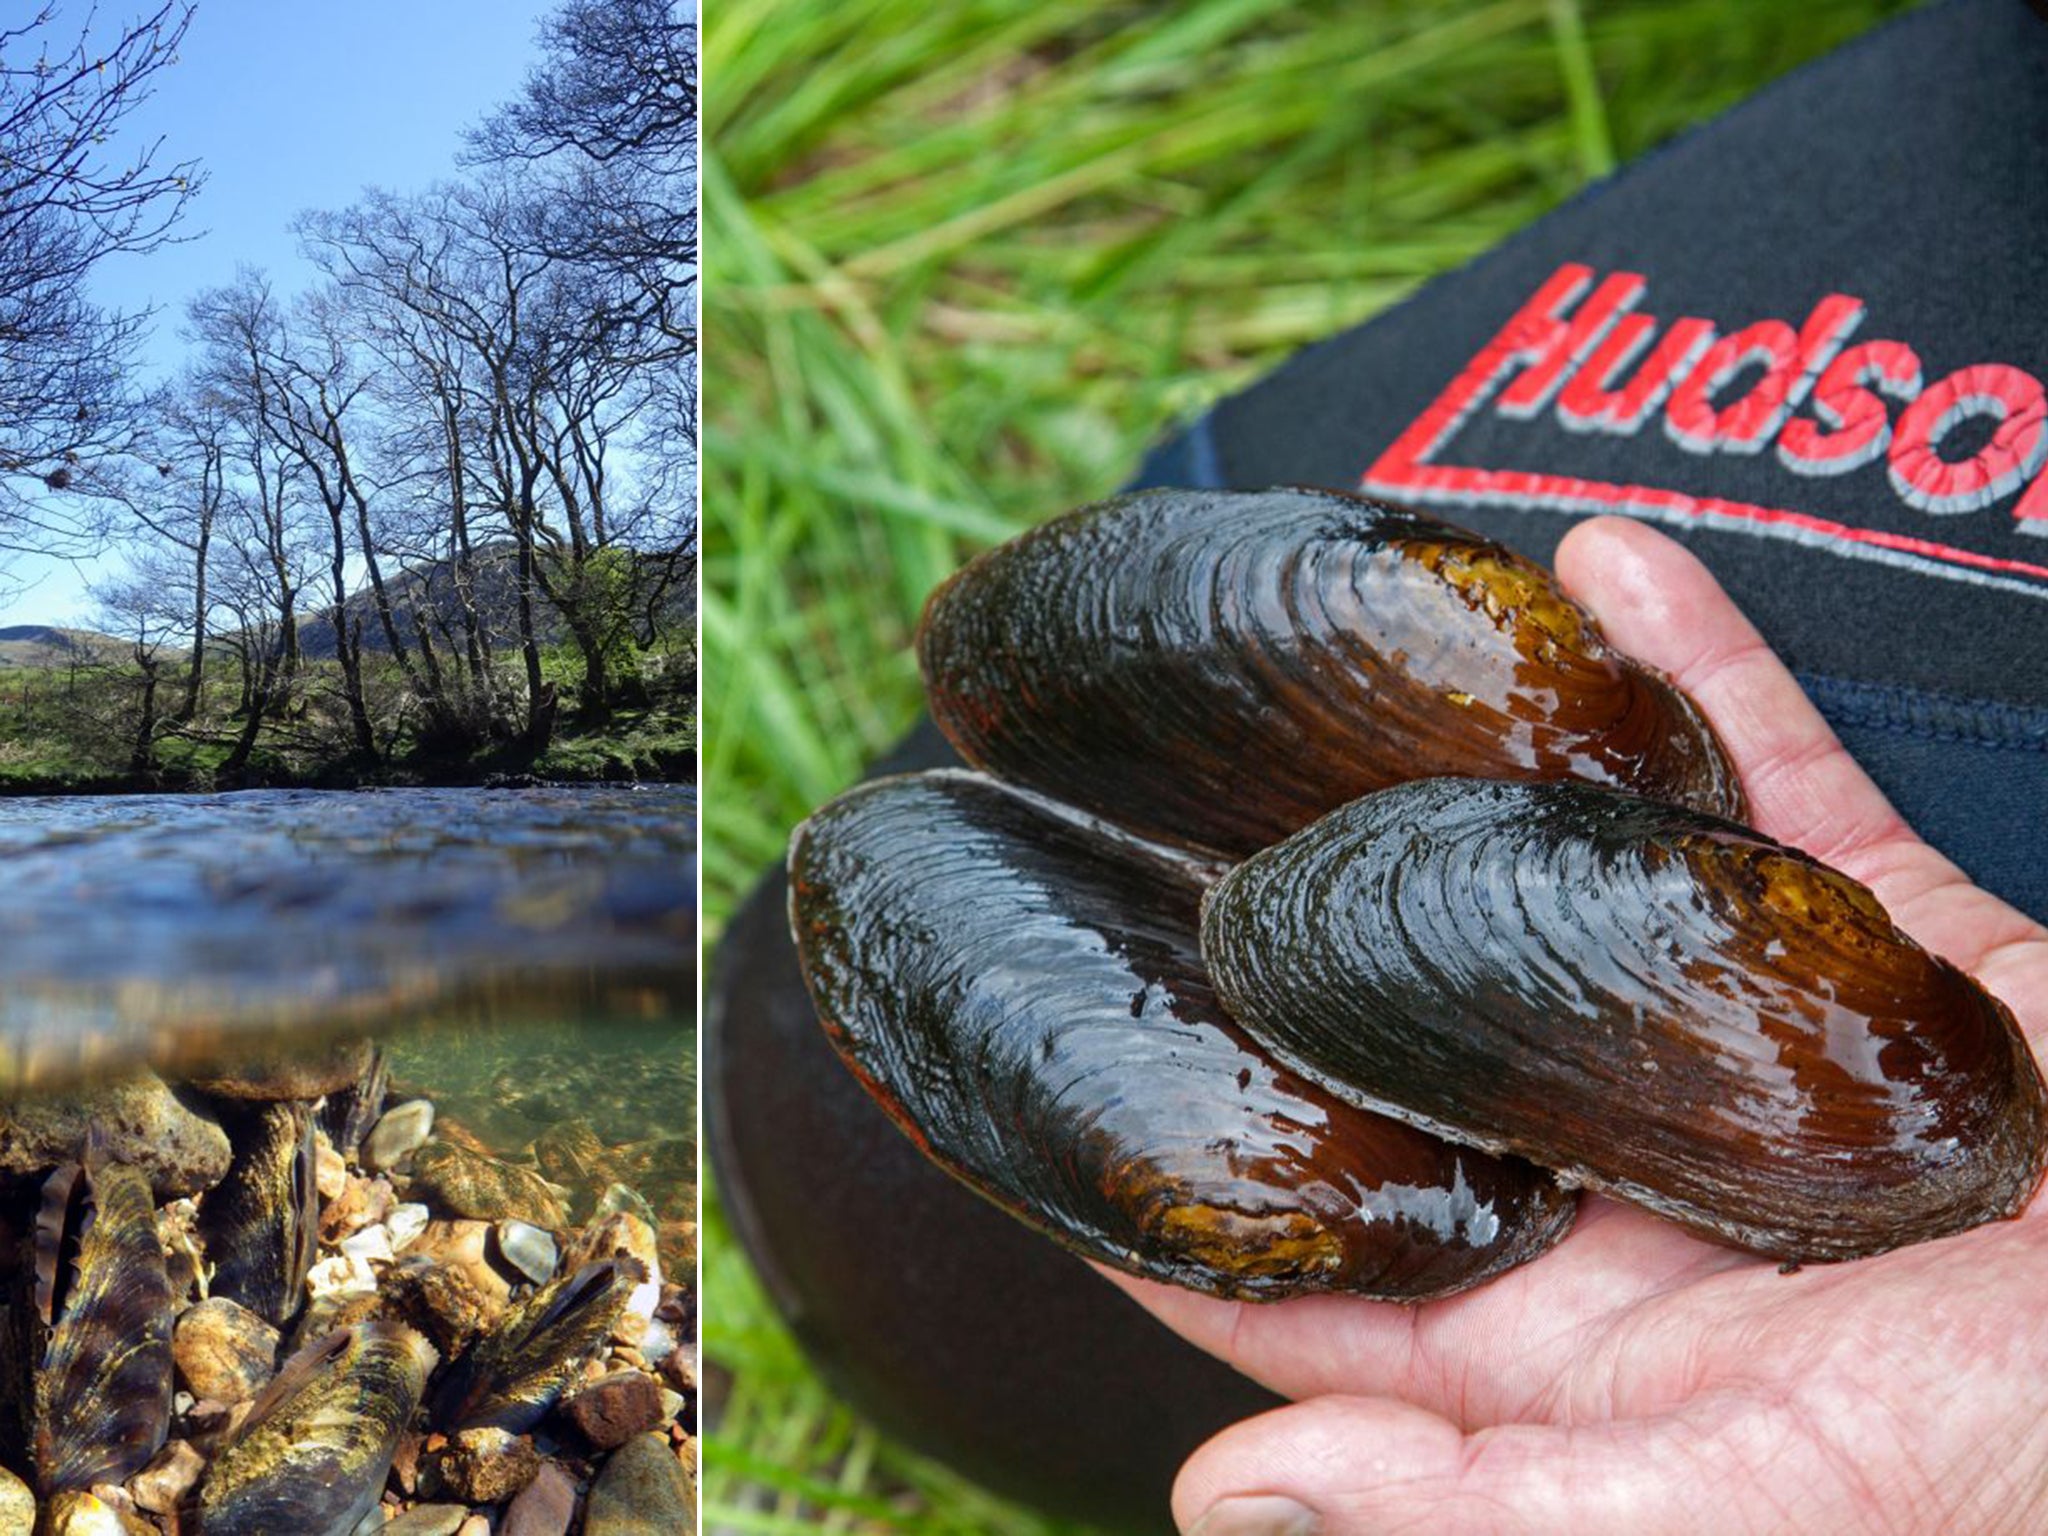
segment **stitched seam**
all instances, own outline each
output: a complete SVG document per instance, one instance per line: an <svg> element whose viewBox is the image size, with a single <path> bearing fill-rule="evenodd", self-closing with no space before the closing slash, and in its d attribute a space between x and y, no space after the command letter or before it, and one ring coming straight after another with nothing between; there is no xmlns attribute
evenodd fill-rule
<svg viewBox="0 0 2048 1536"><path fill-rule="evenodd" d="M1802 673L1798 680L1831 723L1882 730L1922 740L2048 754L2048 711L1947 693Z"/></svg>

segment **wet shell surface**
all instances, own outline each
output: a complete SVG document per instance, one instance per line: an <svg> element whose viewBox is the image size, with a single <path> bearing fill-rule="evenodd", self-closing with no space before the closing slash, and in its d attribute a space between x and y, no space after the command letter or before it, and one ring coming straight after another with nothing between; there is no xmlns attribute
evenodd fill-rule
<svg viewBox="0 0 2048 1536"><path fill-rule="evenodd" d="M208 1469L197 1503L200 1536L347 1536L378 1502L399 1441L417 1409L436 1356L431 1346L410 1328L385 1320L335 1330L294 1355L257 1399L237 1436Z"/></svg>
<svg viewBox="0 0 2048 1536"><path fill-rule="evenodd" d="M1528 1165L1459 1149L1381 1116L1357 1112L1276 1064L1232 1025L1204 975L1195 940L1204 866L973 774L939 773L876 781L839 799L799 828L790 853L792 925L808 983L833 1044L882 1106L927 1155L1002 1208L1078 1252L1132 1273L1229 1296L1271 1297L1323 1289L1411 1299L1457 1291L1545 1249L1570 1224L1570 1199Z"/></svg>
<svg viewBox="0 0 2048 1536"><path fill-rule="evenodd" d="M918 642L933 717L968 762L1151 836L1242 858L1363 794L1409 779L1451 774L1522 780L1573 779L1622 787L1739 819L1745 812L1738 780L1697 708L1663 679L1615 652L1545 570L1500 546L1422 515L1333 491L1281 490L1245 493L1175 490L1134 494L1061 517L975 559L932 595Z"/></svg>
<svg viewBox="0 0 2048 1536"><path fill-rule="evenodd" d="M564 1390L603 1349L635 1289L647 1279L647 1269L634 1258L617 1258L589 1264L536 1290L452 1364L437 1388L432 1406L435 1423L450 1432L491 1426L517 1434L532 1428L545 1416Z"/></svg>
<svg viewBox="0 0 2048 1536"><path fill-rule="evenodd" d="M44 1342L33 1376L33 1453L38 1486L43 1493L121 1483L144 1466L167 1438L173 1395L172 1298L148 1179L134 1168L112 1163L89 1172L75 1164L56 1169L44 1183L34 1238L33 1327L40 1325Z"/></svg>
<svg viewBox="0 0 2048 1536"><path fill-rule="evenodd" d="M1228 1006L1275 1054L1360 1104L1386 1109L1463 1141L1516 1153L1724 1241L1787 1260L1836 1260L1871 1254L2019 1213L2042 1177L2048 1133L2042 1078L2009 1011L1964 974L1899 933L1867 888L1797 852L1721 819L1589 787L1437 780L1366 797L1241 865L1215 887L1205 907L1201 947Z"/></svg>
<svg viewBox="0 0 2048 1536"><path fill-rule="evenodd" d="M235 1103L221 1100L220 1111L234 1147L233 1161L223 1181L202 1197L198 1228L216 1267L209 1293L236 1301L272 1323L285 1324L301 1301L303 1284L317 1249L319 1203L313 1120L310 1104L289 1102Z"/></svg>

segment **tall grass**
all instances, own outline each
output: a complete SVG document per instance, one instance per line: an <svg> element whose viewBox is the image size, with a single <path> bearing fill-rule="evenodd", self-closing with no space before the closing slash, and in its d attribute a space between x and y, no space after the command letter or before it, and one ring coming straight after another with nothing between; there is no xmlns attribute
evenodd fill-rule
<svg viewBox="0 0 2048 1536"><path fill-rule="evenodd" d="M1698 0L1580 5L1577 0L1217 0L1104 6L1093 0L706 1L705 17L704 877L710 933L781 847L792 822L846 784L913 719L919 700L907 644L923 595L970 551L1115 487L1161 434L1316 339L1363 319L1488 247L1618 163L1736 101L1766 80L1902 8L1893 0ZM712 1444L707 1513L713 1529L968 1532L1047 1531L864 1430L807 1373L721 1227L712 1193L705 1310L707 1349L729 1387Z"/></svg>

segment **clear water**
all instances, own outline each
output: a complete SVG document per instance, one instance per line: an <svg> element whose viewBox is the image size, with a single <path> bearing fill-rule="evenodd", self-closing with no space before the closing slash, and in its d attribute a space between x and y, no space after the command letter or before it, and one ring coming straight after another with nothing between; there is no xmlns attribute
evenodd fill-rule
<svg viewBox="0 0 2048 1536"><path fill-rule="evenodd" d="M143 1061L171 1075L210 1070L244 1052L273 1058L304 1044L369 1033L387 1046L397 1089L434 1098L443 1122L501 1154L521 1158L550 1126L589 1132L600 1151L570 1189L580 1214L612 1180L636 1188L679 1242L695 1195L695 799L688 788L590 786L508 791L416 790L0 800L0 1094L65 1086Z"/></svg>

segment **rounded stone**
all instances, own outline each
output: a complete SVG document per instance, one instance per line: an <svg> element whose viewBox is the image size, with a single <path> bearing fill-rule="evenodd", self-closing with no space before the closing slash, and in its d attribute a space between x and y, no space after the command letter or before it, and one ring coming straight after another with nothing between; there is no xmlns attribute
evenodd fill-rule
<svg viewBox="0 0 2048 1536"><path fill-rule="evenodd" d="M576 1486L572 1477L559 1465L551 1461L543 1464L532 1482L514 1498L506 1510L497 1536L566 1536L576 1510Z"/></svg>
<svg viewBox="0 0 2048 1536"><path fill-rule="evenodd" d="M612 1450L635 1436L654 1430L663 1420L662 1390L653 1377L634 1369L609 1372L576 1391L562 1406L562 1414L595 1450Z"/></svg>
<svg viewBox="0 0 2048 1536"><path fill-rule="evenodd" d="M22 1479L4 1468L0 1468L0 1531L25 1533L33 1530L36 1518L36 1502L32 1491Z"/></svg>
<svg viewBox="0 0 2048 1536"><path fill-rule="evenodd" d="M501 1223L494 1230L499 1255L511 1266L536 1284L544 1284L555 1275L560 1255L553 1236L545 1230L526 1222L514 1220Z"/></svg>
<svg viewBox="0 0 2048 1536"><path fill-rule="evenodd" d="M469 1516L468 1507L456 1504L436 1503L416 1506L377 1528L378 1536L455 1536Z"/></svg>
<svg viewBox="0 0 2048 1536"><path fill-rule="evenodd" d="M413 1158L414 1192L425 1196L428 1203L455 1216L491 1221L516 1220L555 1229L567 1223L567 1210L553 1186L533 1171L446 1141L435 1141L420 1148Z"/></svg>
<svg viewBox="0 0 2048 1536"><path fill-rule="evenodd" d="M174 1322L173 1357L177 1374L194 1397L226 1404L245 1402L256 1396L272 1377L280 1339L278 1328L231 1299L213 1298L188 1307Z"/></svg>
<svg viewBox="0 0 2048 1536"><path fill-rule="evenodd" d="M194 1079L194 1085L220 1097L269 1101L310 1100L354 1086L366 1073L373 1048L368 1040L334 1042L311 1050L298 1050L246 1058L216 1076Z"/></svg>
<svg viewBox="0 0 2048 1536"><path fill-rule="evenodd" d="M584 1536L693 1536L697 1528L690 1482L666 1438L655 1433L633 1437L615 1451L598 1475L587 1502Z"/></svg>
<svg viewBox="0 0 2048 1536"><path fill-rule="evenodd" d="M385 1217L384 1222L393 1252L403 1251L423 1233L430 1219L430 1212L423 1204L409 1202L394 1206Z"/></svg>
<svg viewBox="0 0 2048 1536"><path fill-rule="evenodd" d="M361 1146L360 1157L364 1166L374 1171L387 1170L425 1144L432 1131L434 1119L434 1106L430 1100L416 1099L399 1104L385 1111Z"/></svg>
<svg viewBox="0 0 2048 1536"><path fill-rule="evenodd" d="M138 1516L117 1508L89 1492L70 1490L54 1495L47 1512L46 1536L157 1536L156 1527Z"/></svg>
<svg viewBox="0 0 2048 1536"><path fill-rule="evenodd" d="M407 1250L407 1261L431 1264L459 1274L476 1296L483 1322L490 1323L502 1314L511 1296L511 1284L489 1257L491 1228L488 1223L470 1220L432 1220Z"/></svg>
<svg viewBox="0 0 2048 1536"><path fill-rule="evenodd" d="M198 1481L205 1468L205 1458L184 1439L172 1439L166 1443L144 1469L129 1480L127 1488L139 1508L152 1514L169 1516ZM0 1530L8 1529L3 1523Z"/></svg>
<svg viewBox="0 0 2048 1536"><path fill-rule="evenodd" d="M154 1194L160 1201L191 1195L214 1186L226 1173L231 1155L227 1134L212 1116L189 1107L155 1074L141 1073L79 1094L35 1097L0 1103L0 1173L35 1174L80 1158L89 1130L96 1130L103 1158L137 1167L149 1175Z"/></svg>
<svg viewBox="0 0 2048 1536"><path fill-rule="evenodd" d="M438 1478L441 1489L472 1504L496 1504L511 1498L531 1483L538 1472L541 1459L531 1439L496 1428L482 1427L456 1433L445 1447L428 1453L432 1473Z"/></svg>

